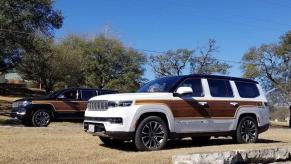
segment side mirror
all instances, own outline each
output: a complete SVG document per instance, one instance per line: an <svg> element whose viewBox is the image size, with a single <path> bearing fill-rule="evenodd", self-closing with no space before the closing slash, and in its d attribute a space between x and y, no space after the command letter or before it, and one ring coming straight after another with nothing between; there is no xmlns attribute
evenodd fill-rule
<svg viewBox="0 0 291 164"><path fill-rule="evenodd" d="M174 96L180 96L186 94L192 94L193 92L192 88L190 87L179 87L174 94Z"/></svg>
<svg viewBox="0 0 291 164"><path fill-rule="evenodd" d="M60 100L61 100L65 98L65 96L64 95L60 95L56 98Z"/></svg>

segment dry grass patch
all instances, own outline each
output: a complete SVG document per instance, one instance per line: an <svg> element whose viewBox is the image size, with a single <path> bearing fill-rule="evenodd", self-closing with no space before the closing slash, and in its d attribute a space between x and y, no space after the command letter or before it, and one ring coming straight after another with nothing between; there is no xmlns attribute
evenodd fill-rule
<svg viewBox="0 0 291 164"><path fill-rule="evenodd" d="M22 98L22 97L8 96L0 96L0 100L5 101L10 103L17 100Z"/></svg>
<svg viewBox="0 0 291 164"><path fill-rule="evenodd" d="M14 97L4 96L0 96L0 115L8 115L8 114L10 111L12 107L11 104L12 106L12 102L18 99L20 99L20 97ZM1 119L0 122L1 124Z"/></svg>
<svg viewBox="0 0 291 164"><path fill-rule="evenodd" d="M153 152L136 152L133 143L126 143L112 148L104 146L98 138L85 133L82 128L82 124L80 123L56 122L45 128L24 127L16 124L7 126L0 126L0 163L171 163L171 159L172 155L187 153L201 152L218 151L245 149L249 149L261 147L267 147L291 144L291 129L276 128L272 128L267 132L262 134L260 142L256 144L245 144L237 145L232 143L231 139L212 139L209 145L198 145L192 144L190 140L174 141L170 142L165 150ZM0 120L5 120L5 117L1 116Z"/></svg>
<svg viewBox="0 0 291 164"><path fill-rule="evenodd" d="M274 121L270 121L270 122L272 126L274 126L278 127L276 126L280 127L284 127L288 128L289 126L289 122L284 122Z"/></svg>

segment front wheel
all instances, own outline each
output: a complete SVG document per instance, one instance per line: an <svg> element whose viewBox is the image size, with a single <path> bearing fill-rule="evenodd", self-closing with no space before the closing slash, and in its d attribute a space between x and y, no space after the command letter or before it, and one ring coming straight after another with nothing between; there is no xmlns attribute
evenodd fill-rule
<svg viewBox="0 0 291 164"><path fill-rule="evenodd" d="M137 149L141 151L146 151L159 150L165 147L166 144L168 139L168 128L166 124L160 117L154 116L150 116L141 121L141 122L138 126L135 135L134 142Z"/></svg>
<svg viewBox="0 0 291 164"><path fill-rule="evenodd" d="M51 120L51 117L48 111L46 110L37 110L37 111L33 113L32 118L32 122L35 127L44 127L48 126Z"/></svg>
<svg viewBox="0 0 291 164"><path fill-rule="evenodd" d="M246 116L241 119L238 125L234 138L237 143L255 143L257 141L258 137L258 128L257 121L253 118L249 116Z"/></svg>

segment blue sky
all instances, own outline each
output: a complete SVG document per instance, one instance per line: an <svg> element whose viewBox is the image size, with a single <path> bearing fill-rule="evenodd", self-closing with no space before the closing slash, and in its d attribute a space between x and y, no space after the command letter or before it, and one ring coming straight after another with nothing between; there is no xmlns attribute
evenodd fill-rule
<svg viewBox="0 0 291 164"><path fill-rule="evenodd" d="M62 10L65 19L62 29L55 31L56 38L61 38L71 33L75 33L88 36L94 36L104 30L106 26L110 26L110 33L122 40L125 45L134 48L161 51L165 51L170 49L174 50L178 48L187 48L191 49L206 46L209 38L215 39L220 50L214 56L219 59L240 61L243 54L252 46L258 46L263 43L272 43L277 42L279 37L286 32L291 29L291 1L285 0L245 0L241 1L225 0L158 0L125 0L121 1L115 0L88 0L84 1L78 0L57 0L54 8ZM242 74L238 64L234 63L228 63L233 66L230 71L230 76L241 76ZM146 67L145 77L149 79L153 79L154 75L149 67ZM152 53L144 53L149 55Z"/></svg>

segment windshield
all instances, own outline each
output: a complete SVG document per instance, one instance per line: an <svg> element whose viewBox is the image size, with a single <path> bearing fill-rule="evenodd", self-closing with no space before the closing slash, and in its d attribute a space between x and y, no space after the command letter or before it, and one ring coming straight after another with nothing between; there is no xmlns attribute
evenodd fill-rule
<svg viewBox="0 0 291 164"><path fill-rule="evenodd" d="M173 76L171 77L167 77L161 78L151 81L150 82L146 84L137 91L138 93L143 92L170 92L170 90L176 83L178 81L183 77L179 76Z"/></svg>
<svg viewBox="0 0 291 164"><path fill-rule="evenodd" d="M57 95L63 91L64 90L59 90L57 91L56 91L46 96L46 97L53 98L57 96Z"/></svg>

